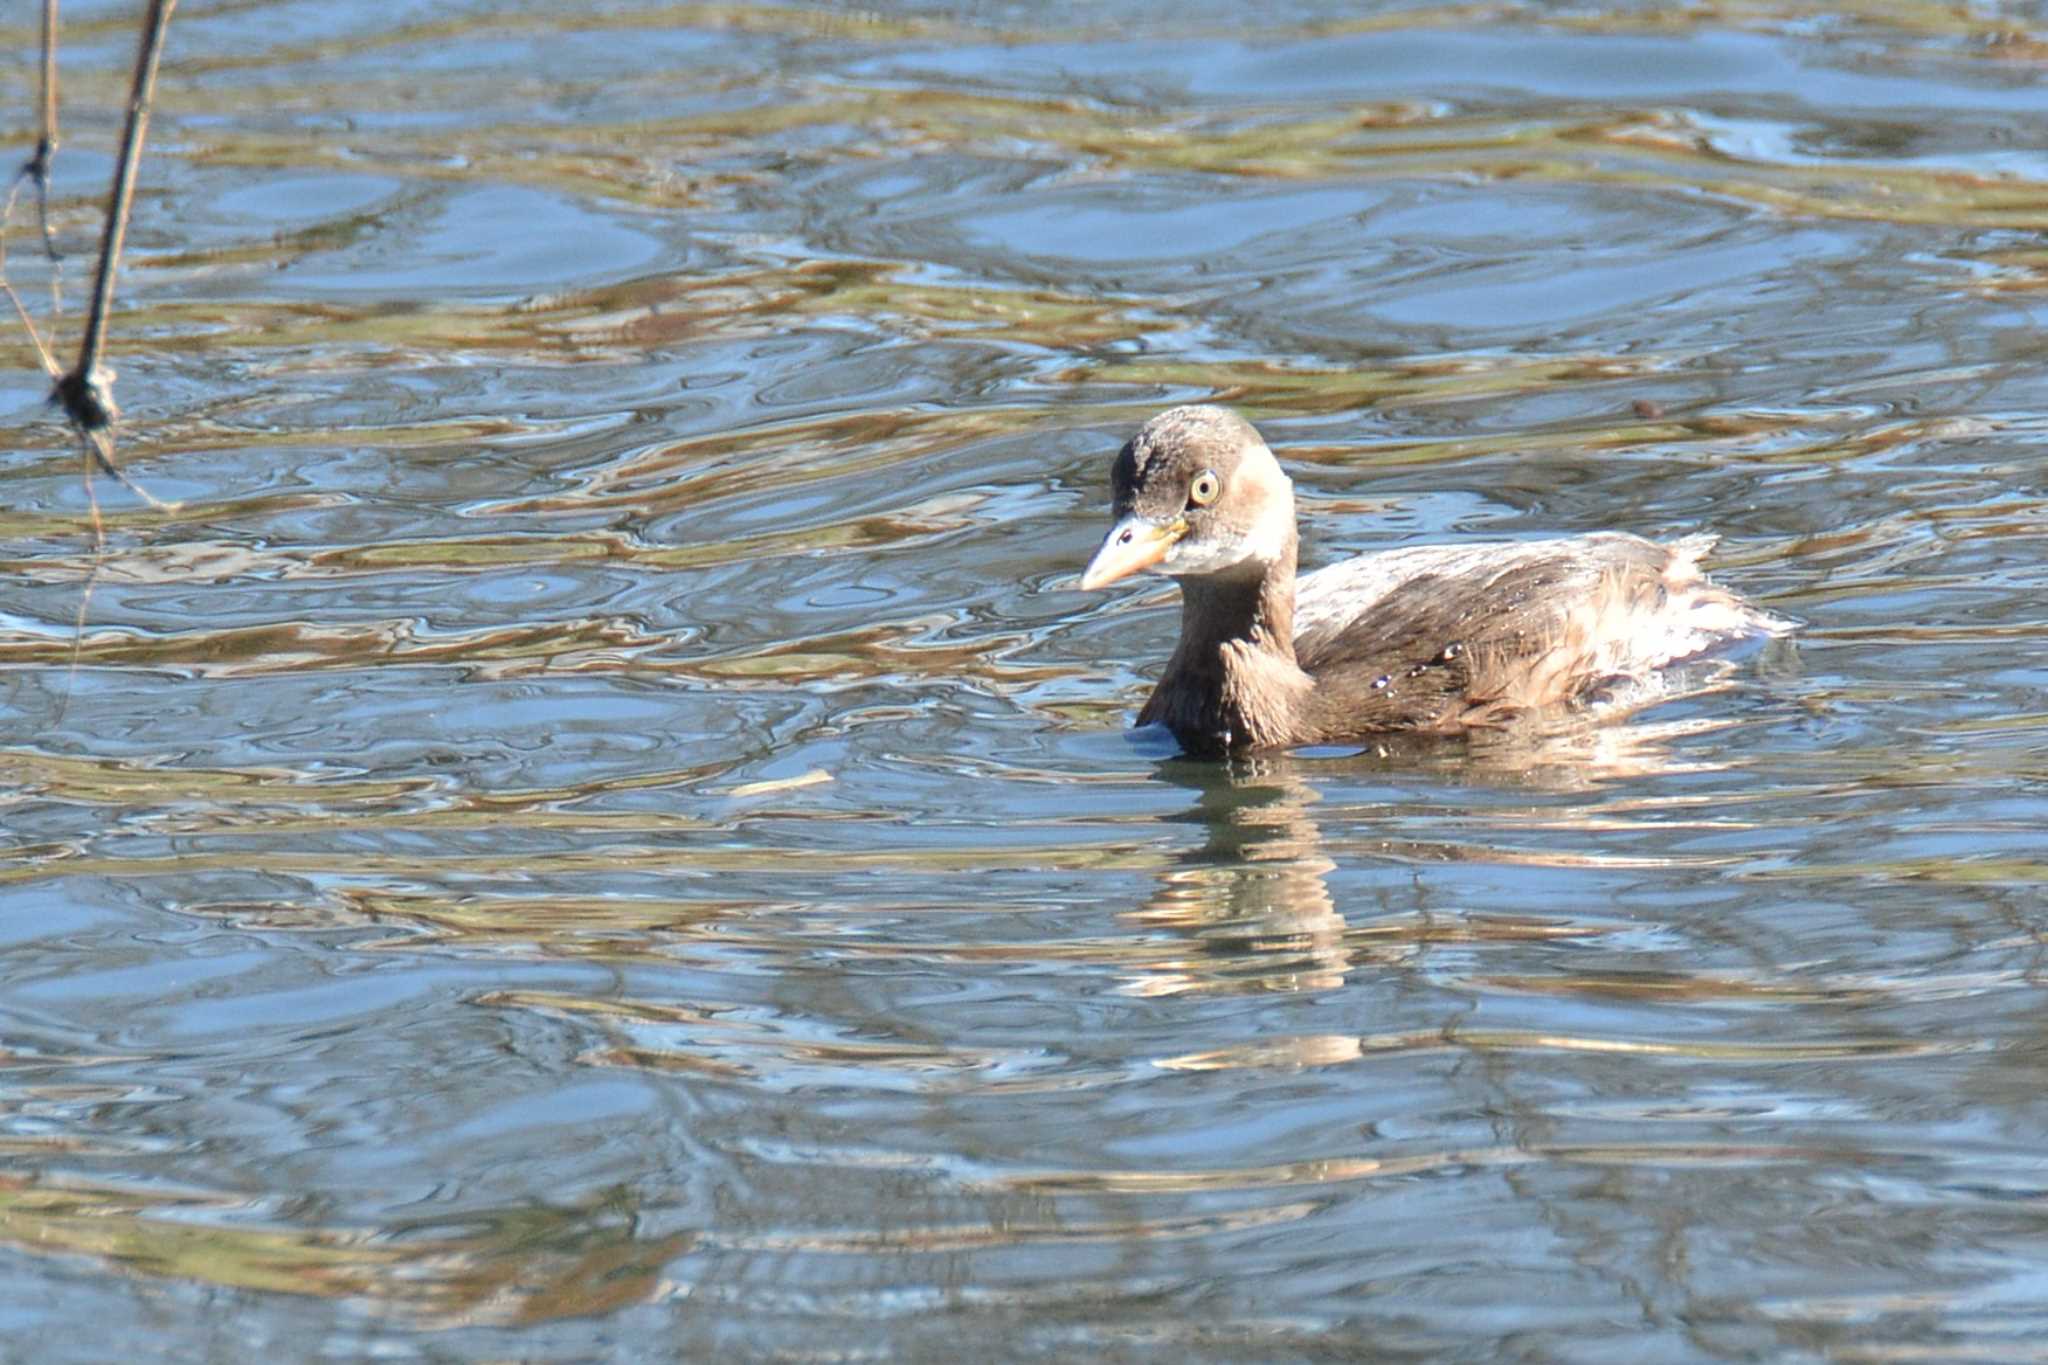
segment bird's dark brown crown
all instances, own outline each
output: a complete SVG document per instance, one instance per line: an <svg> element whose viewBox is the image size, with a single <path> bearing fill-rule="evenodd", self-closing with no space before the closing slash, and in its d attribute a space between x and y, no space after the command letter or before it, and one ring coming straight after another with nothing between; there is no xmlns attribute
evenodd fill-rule
<svg viewBox="0 0 2048 1365"><path fill-rule="evenodd" d="M1248 450L1263 449L1263 443L1252 425L1231 411L1219 407L1190 405L1170 409L1152 418L1121 448L1112 468L1112 492L1117 516L1136 512L1163 520L1182 512L1190 481L1201 469L1213 470L1224 479L1226 488Z"/></svg>

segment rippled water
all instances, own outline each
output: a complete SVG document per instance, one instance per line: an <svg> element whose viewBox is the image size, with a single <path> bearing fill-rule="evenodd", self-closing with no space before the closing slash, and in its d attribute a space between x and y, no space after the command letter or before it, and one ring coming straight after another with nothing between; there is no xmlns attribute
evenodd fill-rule
<svg viewBox="0 0 2048 1365"><path fill-rule="evenodd" d="M168 513L106 484L107 550L96 577L88 498L20 327L9 328L0 521L0 1325L9 1358L961 1357L2038 1358L2048 1323L2043 641L2048 32L2006 7L1459 8L970 6L188 4L175 19L114 340L126 462ZM1178 626L1168 592L1072 590L1103 525L1108 454L1152 410L1217 397L1251 414L1298 476L1310 563L1371 546L1598 529L1722 531L1719 577L1807 624L1707 694L1544 743L1190 764L1123 730ZM65 316L19 222L10 262L33 310L70 352L133 40L130 5L66 5L66 143L56 167ZM32 138L33 28L25 5L5 34L16 148Z"/></svg>

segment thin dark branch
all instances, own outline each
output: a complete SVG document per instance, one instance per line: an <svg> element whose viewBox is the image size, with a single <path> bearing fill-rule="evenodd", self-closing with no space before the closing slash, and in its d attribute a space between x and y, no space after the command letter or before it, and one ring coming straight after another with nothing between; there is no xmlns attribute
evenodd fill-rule
<svg viewBox="0 0 2048 1365"><path fill-rule="evenodd" d="M136 173L147 128L165 33L175 0L150 0L135 69L121 149L112 189L85 331L77 364L57 385L56 396L79 431L87 434L108 428L117 414L109 387L111 380L101 366L107 316L131 210ZM112 466L101 449L102 463Z"/></svg>
<svg viewBox="0 0 2048 1365"><path fill-rule="evenodd" d="M59 0L44 0L42 11L41 119L38 141L31 160L24 166L22 173L34 181L37 193L39 223L47 256L53 263L59 259L48 220L48 193L51 161L58 146L58 80L57 61Z"/></svg>
<svg viewBox="0 0 2048 1365"><path fill-rule="evenodd" d="M31 157L18 169L7 191L4 213L0 213L0 234L11 226L14 206L23 182L33 183L36 192L39 224L46 254L54 266L60 259L49 223L48 196L52 161L58 144L57 49L57 24L58 0L44 0L43 9L40 122L38 139ZM54 307L57 276L53 271L52 282Z"/></svg>
<svg viewBox="0 0 2048 1365"><path fill-rule="evenodd" d="M58 32L58 0L44 0L42 11L41 140L52 152L57 142L58 81L56 59Z"/></svg>
<svg viewBox="0 0 2048 1365"><path fill-rule="evenodd" d="M175 0L151 0L144 21L121 148L109 202L94 286L78 361L72 370L57 381L53 396L65 411L93 460L106 472L153 506L165 505L130 480L113 459L112 425L119 414L111 396L112 372L101 363L108 313L133 201L135 180L150 114L164 38Z"/></svg>
<svg viewBox="0 0 2048 1365"><path fill-rule="evenodd" d="M14 209L23 181L31 181L36 185L44 246L53 266L51 281L53 315L59 306L60 261L48 223L47 205L50 165L57 143L57 69L56 65L58 0L43 0L41 122L38 141L31 159L22 166L9 186L0 215L0 290L14 309L36 351L39 361L54 385L61 380L61 373L11 282L6 269L6 239L12 225Z"/></svg>
<svg viewBox="0 0 2048 1365"><path fill-rule="evenodd" d="M12 180L0 216L0 293L13 305L54 383L53 399L61 404L78 435L85 460L84 482L91 509L94 557L79 604L67 688L57 711L60 721L81 661L84 625L94 586L105 558L105 529L91 473L95 464L154 507L167 506L131 481L114 462L113 423L117 415L111 396L112 373L101 362L114 283L132 207L135 178L147 129L164 39L175 0L150 0L137 56L121 150L110 195L91 305L76 367L61 375L5 273L5 235L22 182L31 179L36 185L45 248L52 262L53 314L61 266L47 218L49 167L58 142L56 57L58 0L44 0L41 128L34 154Z"/></svg>

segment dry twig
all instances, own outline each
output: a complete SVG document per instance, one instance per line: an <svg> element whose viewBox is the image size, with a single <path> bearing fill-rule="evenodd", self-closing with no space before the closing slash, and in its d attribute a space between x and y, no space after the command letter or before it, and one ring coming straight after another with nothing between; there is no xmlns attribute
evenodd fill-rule
<svg viewBox="0 0 2048 1365"><path fill-rule="evenodd" d="M5 234L21 184L27 179L37 186L45 247L53 262L58 259L46 214L50 160L57 145L56 0L45 0L43 12L43 70L41 128L35 153L16 176L0 216L0 286L18 314L53 385L52 395L79 436L85 461L84 475L93 528L94 558L82 593L74 635L71 670L75 677L91 593L105 555L104 526L92 475L95 464L155 509L170 507L134 483L114 461L113 425L119 414L112 397L113 371L103 363L107 318L132 206L136 174L148 125L165 35L176 0L150 0L144 19L119 156L109 198L91 301L77 362L69 372L61 372L5 274Z"/></svg>
<svg viewBox="0 0 2048 1365"><path fill-rule="evenodd" d="M150 0L135 68L123 138L105 222L91 301L77 364L56 382L55 396L101 468L154 507L163 508L164 504L133 483L113 461L112 425L119 413L112 400L113 372L102 363L106 321L133 200L135 177L147 128L165 33L175 0Z"/></svg>

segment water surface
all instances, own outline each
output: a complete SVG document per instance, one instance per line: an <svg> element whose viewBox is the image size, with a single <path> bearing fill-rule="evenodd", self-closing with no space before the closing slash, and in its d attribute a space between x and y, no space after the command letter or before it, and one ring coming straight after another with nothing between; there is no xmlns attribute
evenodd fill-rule
<svg viewBox="0 0 2048 1365"><path fill-rule="evenodd" d="M2043 652L2044 43L2023 9L1585 9L1174 6L205 5L178 9L113 333L126 464L170 512L99 481L107 544L21 329L8 342L0 630L0 1332L20 1359L881 1357L1757 1359L2026 1358L2048 1331ZM1192 764L1123 729L1177 629L1170 591L1073 591L1102 528L1108 456L1156 408L1215 398L1245 410L1295 471L1310 563L1377 546L1589 531L1722 532L1718 577L1807 624L1700 695L1542 742ZM64 313L18 222L9 261L32 312L70 353L133 40L128 6L66 5L66 137L55 187ZM33 31L17 22L5 79L33 107Z"/></svg>

